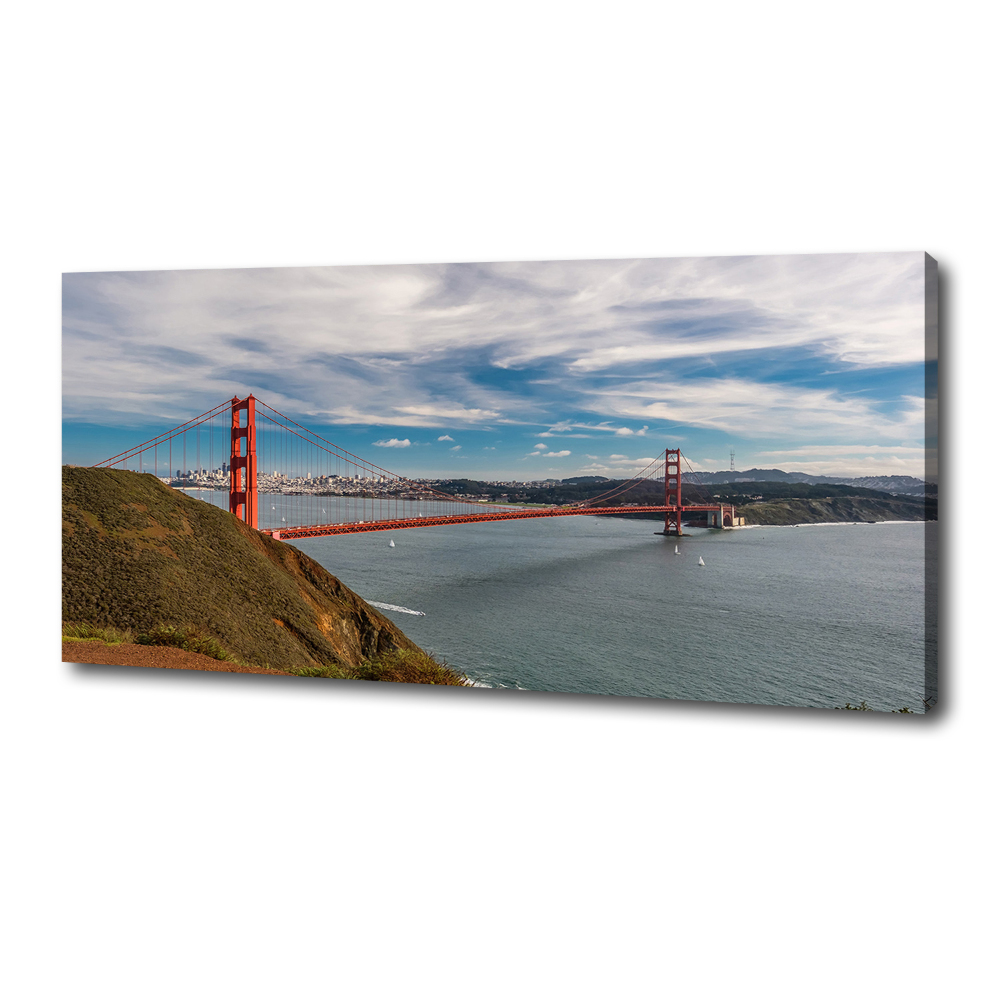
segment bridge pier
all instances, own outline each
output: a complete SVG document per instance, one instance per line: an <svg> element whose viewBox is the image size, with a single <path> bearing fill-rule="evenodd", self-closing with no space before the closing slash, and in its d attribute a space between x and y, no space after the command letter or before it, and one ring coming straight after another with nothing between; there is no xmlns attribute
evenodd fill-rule
<svg viewBox="0 0 1000 1000"><path fill-rule="evenodd" d="M707 527L721 529L744 525L746 519L736 515L734 505L729 505L721 504L717 510L711 510L707 512Z"/></svg>
<svg viewBox="0 0 1000 1000"><path fill-rule="evenodd" d="M683 535L681 524L681 509L674 511L668 511L665 515L665 523L663 531L655 532L655 534L666 536L676 536L678 537Z"/></svg>

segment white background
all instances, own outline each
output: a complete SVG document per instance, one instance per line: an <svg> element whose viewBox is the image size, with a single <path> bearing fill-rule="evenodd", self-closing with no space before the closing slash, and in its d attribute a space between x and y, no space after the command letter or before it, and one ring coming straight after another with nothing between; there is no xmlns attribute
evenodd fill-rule
<svg viewBox="0 0 1000 1000"><path fill-rule="evenodd" d="M3 263L5 623L2 711L2 983L11 998L696 997L985 996L995 984L997 690L994 533L988 509L958 502L995 489L996 261L995 58L979 4L501 4L32 4L6 14L2 58L5 154ZM925 249L941 261L945 299L944 681L942 706L929 718L353 685L61 665L58 652L59 272L70 270L613 257Z"/></svg>

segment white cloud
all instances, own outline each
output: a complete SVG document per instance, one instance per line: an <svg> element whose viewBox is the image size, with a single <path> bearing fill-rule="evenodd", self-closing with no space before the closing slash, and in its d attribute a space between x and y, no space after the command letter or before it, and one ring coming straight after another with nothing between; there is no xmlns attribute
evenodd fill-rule
<svg viewBox="0 0 1000 1000"><path fill-rule="evenodd" d="M444 403L437 404L432 403L419 405L397 406L393 408L395 412L405 416L408 424L417 421L445 422L450 421L479 423L499 419L501 415L500 411L476 408L470 408Z"/></svg>
<svg viewBox="0 0 1000 1000"><path fill-rule="evenodd" d="M544 428L539 437L589 438L604 433L631 440L688 425L775 446L840 445L862 440L881 447L919 447L924 437L924 402L916 397L887 401L768 382L768 373L744 367L742 377L686 379L663 366L674 359L737 358L795 348L819 372L832 367L901 365L924 361L922 253L750 257L142 272L66 275L64 299L64 417L119 425L158 421L169 427L234 395L251 391L309 427L354 424L404 428L473 427L511 423ZM511 370L530 365L537 377L501 390L474 370L490 364ZM643 364L649 378L622 377L624 365ZM814 452L804 462L838 458ZM896 448L888 456L920 459Z"/></svg>
<svg viewBox="0 0 1000 1000"><path fill-rule="evenodd" d="M595 423L563 421L538 434L539 437L555 437L585 439L594 437L594 433L568 433L572 430L586 430L600 432L606 432L619 436L645 436L648 425L637 431L625 426L616 427L609 420Z"/></svg>
<svg viewBox="0 0 1000 1000"><path fill-rule="evenodd" d="M455 445L449 449L449 451L454 452L461 450L462 445Z"/></svg>
<svg viewBox="0 0 1000 1000"><path fill-rule="evenodd" d="M801 472L806 474L842 477L851 477L901 475L906 475L921 479L925 478L926 467L923 456L914 457L898 451L894 453L874 455L843 455L831 460L810 461L794 460L781 463L780 467L787 471Z"/></svg>
<svg viewBox="0 0 1000 1000"><path fill-rule="evenodd" d="M437 441L441 442L446 441L455 441L452 437L446 434L438 437Z"/></svg>
<svg viewBox="0 0 1000 1000"><path fill-rule="evenodd" d="M408 438L404 439L398 439L394 437L387 440L381 440L373 442L374 446L386 448L406 448L411 446L411 442Z"/></svg>
<svg viewBox="0 0 1000 1000"><path fill-rule="evenodd" d="M795 448L758 452L755 456L757 466L776 464L785 470L817 475L854 477L888 475L907 475L923 479L925 475L936 476L936 455L933 449L927 450L920 446L852 444L837 445L807 445Z"/></svg>
<svg viewBox="0 0 1000 1000"><path fill-rule="evenodd" d="M585 456L593 460L589 464L580 468L580 474L597 473L605 474L610 478L628 478L646 469L658 459L651 457L644 457L632 460L622 455L612 455L607 460L602 462L595 456Z"/></svg>
<svg viewBox="0 0 1000 1000"><path fill-rule="evenodd" d="M539 442L534 445L534 448L538 450L544 450L548 447L545 443Z"/></svg>
<svg viewBox="0 0 1000 1000"><path fill-rule="evenodd" d="M925 448L919 447L856 444L858 445L820 445L806 446L790 449L757 452L757 456L781 459L785 458L802 456L813 457L817 456L872 455L892 454L912 456L924 454Z"/></svg>
<svg viewBox="0 0 1000 1000"><path fill-rule="evenodd" d="M556 452L547 452L544 457L551 458L557 458L569 456L571 454L571 450L564 450Z"/></svg>
<svg viewBox="0 0 1000 1000"><path fill-rule="evenodd" d="M841 395L830 389L813 389L733 378L703 379L669 383L650 380L616 385L612 388L593 390L601 401L592 405L625 417L646 417L665 422L735 433L745 438L817 439L822 436L855 440L861 437L896 440L922 440L924 431L924 400L917 397L904 397L900 408L892 415L879 412L872 401L857 395Z"/></svg>

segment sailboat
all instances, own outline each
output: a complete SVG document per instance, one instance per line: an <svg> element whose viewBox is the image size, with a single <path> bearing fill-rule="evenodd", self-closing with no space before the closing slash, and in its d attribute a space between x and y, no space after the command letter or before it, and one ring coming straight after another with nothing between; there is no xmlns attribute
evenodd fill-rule
<svg viewBox="0 0 1000 1000"><path fill-rule="evenodd" d="M395 547L395 545L394 540L390 539L388 545L390 547Z"/></svg>
<svg viewBox="0 0 1000 1000"><path fill-rule="evenodd" d="M702 557L700 556L699 555L698 564L700 566L704 566L706 565Z"/></svg>
<svg viewBox="0 0 1000 1000"><path fill-rule="evenodd" d="M675 545L675 554L680 554L679 551L679 546L677 545Z"/></svg>

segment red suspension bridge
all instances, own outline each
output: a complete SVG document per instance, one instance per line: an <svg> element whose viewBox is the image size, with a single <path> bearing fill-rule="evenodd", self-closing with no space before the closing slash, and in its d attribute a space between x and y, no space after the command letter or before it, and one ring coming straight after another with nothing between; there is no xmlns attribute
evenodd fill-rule
<svg viewBox="0 0 1000 1000"><path fill-rule="evenodd" d="M286 540L329 535L544 517L662 512L665 535L681 535L681 518L704 514L709 526L722 528L737 523L732 504L683 504L680 449L668 449L630 480L612 485L605 493L572 505L531 507L486 502L443 492L430 483L401 476L365 460L328 441L251 395L243 399L236 397L96 466L150 472L175 488L189 490L221 506L228 495L228 511L253 528Z"/></svg>

